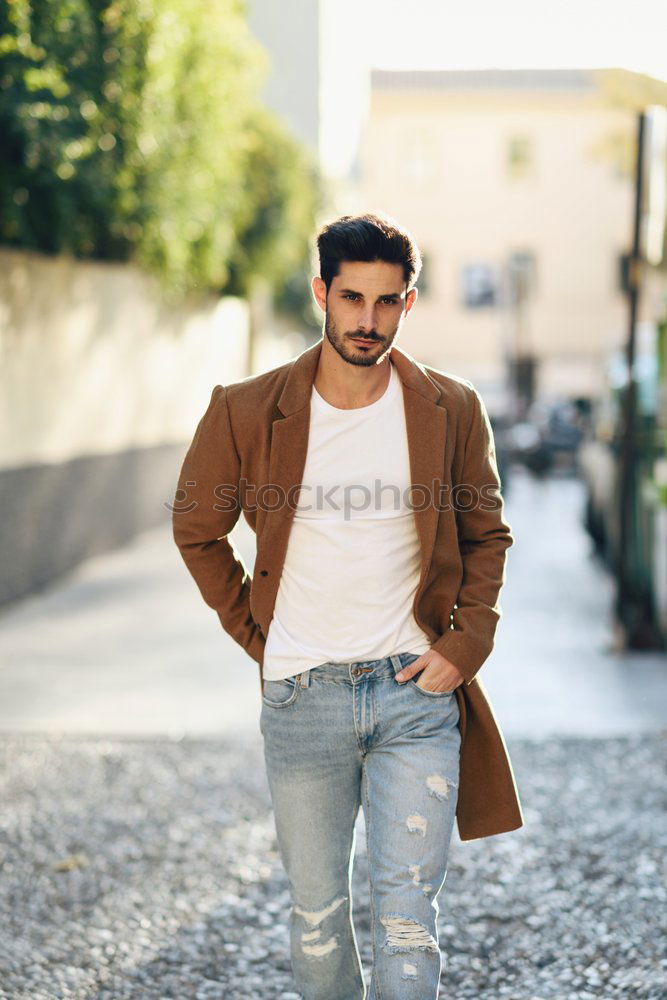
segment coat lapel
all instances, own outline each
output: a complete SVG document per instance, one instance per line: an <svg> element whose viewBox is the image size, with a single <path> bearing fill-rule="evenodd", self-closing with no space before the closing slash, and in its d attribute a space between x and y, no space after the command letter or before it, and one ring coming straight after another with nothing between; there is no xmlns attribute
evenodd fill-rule
<svg viewBox="0 0 667 1000"><path fill-rule="evenodd" d="M311 393L322 345L320 341L295 358L277 404L282 416L273 420L269 465L269 483L276 488L265 495L258 512L257 531L263 561L269 557L274 570L262 586L260 622L266 632L271 621L291 527L306 461L309 435ZM392 345L390 355L402 383L413 495L414 516L421 549L421 575L418 591L425 581L435 544L439 510L434 506L432 492L444 479L444 464L447 418L447 410L438 404L442 391L418 363L406 352ZM275 504L275 510L266 510Z"/></svg>

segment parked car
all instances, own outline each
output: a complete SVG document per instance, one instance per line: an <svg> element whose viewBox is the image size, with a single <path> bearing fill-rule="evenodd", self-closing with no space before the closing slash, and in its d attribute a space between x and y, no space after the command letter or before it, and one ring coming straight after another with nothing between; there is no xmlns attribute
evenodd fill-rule
<svg viewBox="0 0 667 1000"><path fill-rule="evenodd" d="M530 407L525 420L516 423L508 430L507 443L513 460L523 464L537 475L543 475L557 468L573 471L577 468L577 453L583 439L588 418L589 404L587 400L556 399L551 401L538 400Z"/></svg>

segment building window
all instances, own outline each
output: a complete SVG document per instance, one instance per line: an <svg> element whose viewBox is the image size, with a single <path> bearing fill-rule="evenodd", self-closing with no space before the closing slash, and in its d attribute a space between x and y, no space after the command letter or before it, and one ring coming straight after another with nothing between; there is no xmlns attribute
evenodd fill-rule
<svg viewBox="0 0 667 1000"><path fill-rule="evenodd" d="M462 301L465 308L476 308L493 307L497 305L498 289L498 283L495 269L487 263L474 263L462 267Z"/></svg>
<svg viewBox="0 0 667 1000"><path fill-rule="evenodd" d="M511 179L521 179L528 176L532 173L534 163L533 154L533 145L532 141L528 136L510 136L507 146L507 172Z"/></svg>

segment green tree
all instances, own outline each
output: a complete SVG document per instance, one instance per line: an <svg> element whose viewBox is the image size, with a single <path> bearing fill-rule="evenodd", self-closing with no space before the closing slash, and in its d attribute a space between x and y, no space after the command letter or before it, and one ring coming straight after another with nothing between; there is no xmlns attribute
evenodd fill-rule
<svg viewBox="0 0 667 1000"><path fill-rule="evenodd" d="M302 261L314 223L319 189L318 173L301 147L259 103L258 93L267 67L267 55L249 32L241 0L219 0L212 5L200 0L13 0L0 8L0 129L5 139L0 150L0 241L8 245L78 257L135 262L158 278L166 295L176 299L192 291L244 292L253 273L264 275L278 287Z"/></svg>

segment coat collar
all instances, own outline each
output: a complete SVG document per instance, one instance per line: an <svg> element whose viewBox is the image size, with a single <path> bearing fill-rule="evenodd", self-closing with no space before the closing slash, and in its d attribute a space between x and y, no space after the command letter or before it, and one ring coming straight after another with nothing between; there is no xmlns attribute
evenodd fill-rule
<svg viewBox="0 0 667 1000"><path fill-rule="evenodd" d="M295 412L310 403L312 388L322 348L321 340L300 354L291 365L289 373L277 404L279 410L286 416ZM406 352L393 345L388 355L395 366L399 377L404 386L415 391L433 403L437 403L441 394L441 390L420 365Z"/></svg>

